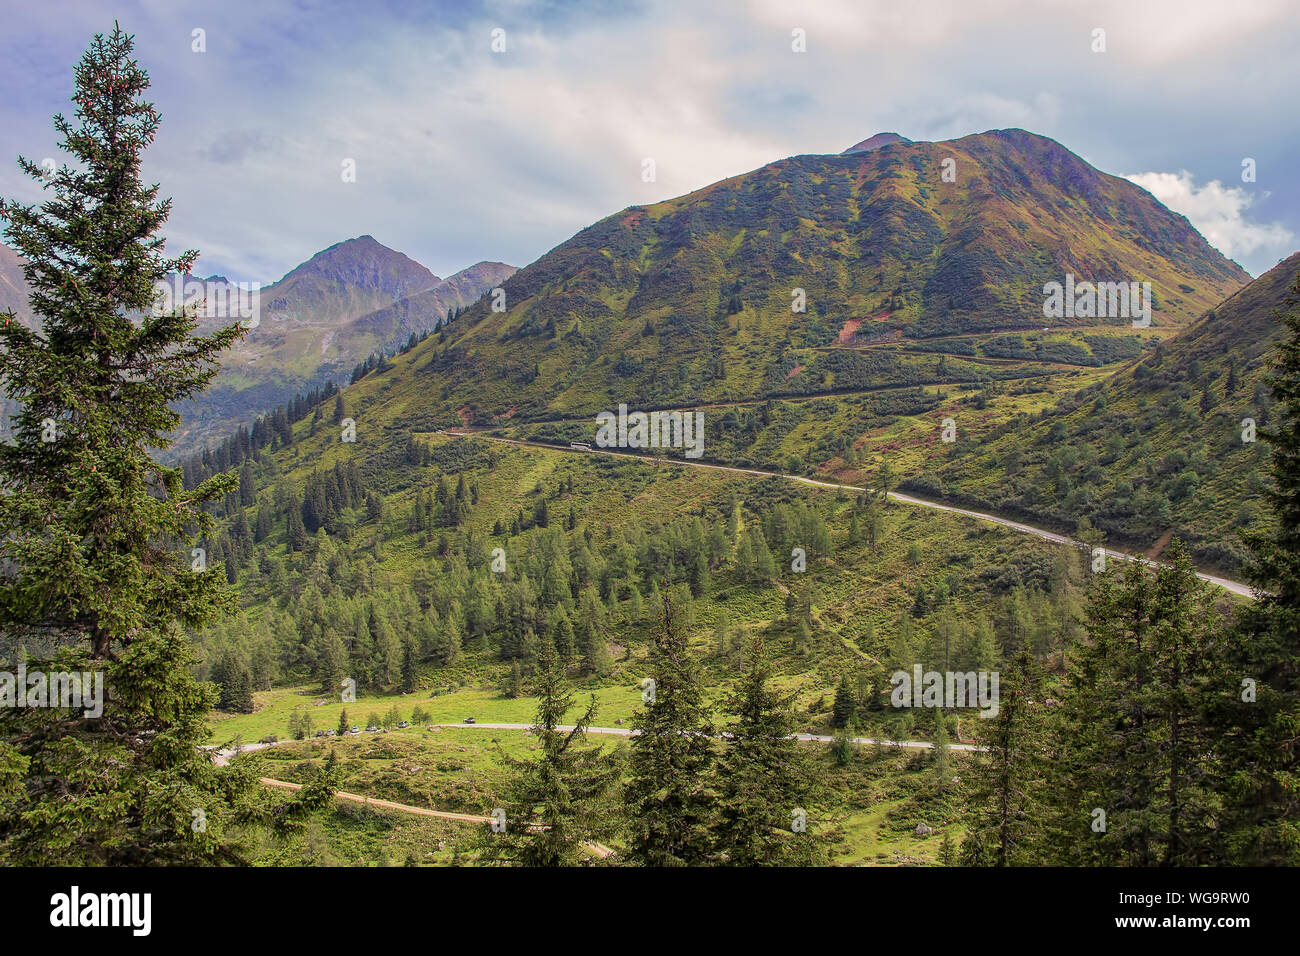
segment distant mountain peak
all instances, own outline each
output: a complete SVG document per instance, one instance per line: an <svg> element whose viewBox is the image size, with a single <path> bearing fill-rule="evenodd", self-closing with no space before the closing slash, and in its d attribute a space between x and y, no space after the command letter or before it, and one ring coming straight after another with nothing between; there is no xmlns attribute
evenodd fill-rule
<svg viewBox="0 0 1300 956"><path fill-rule="evenodd" d="M867 152L895 143L910 143L910 140L894 132L880 132L846 149L843 154Z"/></svg>
<svg viewBox="0 0 1300 956"><path fill-rule="evenodd" d="M380 243L372 236L368 234L344 240L331 245L317 253L286 275L281 283L296 273L335 269L341 267L346 269L360 263L371 265L384 264L394 266L412 276L419 276L418 282L427 283L426 288L443 281L424 267L407 256Z"/></svg>

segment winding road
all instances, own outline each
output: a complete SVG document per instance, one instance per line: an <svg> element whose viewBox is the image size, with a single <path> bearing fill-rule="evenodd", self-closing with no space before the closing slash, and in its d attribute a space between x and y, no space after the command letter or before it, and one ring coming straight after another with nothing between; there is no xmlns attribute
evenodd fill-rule
<svg viewBox="0 0 1300 956"><path fill-rule="evenodd" d="M465 429L446 429L444 434L456 438L475 437L492 441L546 450L585 455L597 454L657 464L661 463L722 471L760 477L776 477L817 487L848 492L875 492L870 488L825 481L764 470L722 465L672 458L661 458L594 447L589 450L577 450L562 445L496 436ZM976 519L994 524L1050 542L1083 548L1087 547L1084 543L1068 536L988 513L961 508L890 490L886 497L901 503ZM1220 576L1197 571L1198 578L1242 597L1254 600L1255 592L1250 585ZM1139 562L1153 566L1164 566L1161 562L1106 547L1105 554L1109 559Z"/></svg>
<svg viewBox="0 0 1300 956"><path fill-rule="evenodd" d="M457 723L443 723L431 725L444 728L514 730L527 731L533 729L531 724L477 722L473 724ZM934 749L934 743L923 741L893 741L862 737L851 737L851 742L862 745L878 745L917 749ZM587 727L585 733L630 736L637 732L629 728L613 727ZM797 733L792 736L798 741L831 743L836 740L834 736ZM948 746L950 750L974 752L988 749L971 744L951 743ZM574 729L572 725L558 725L556 729L561 732L568 732Z"/></svg>

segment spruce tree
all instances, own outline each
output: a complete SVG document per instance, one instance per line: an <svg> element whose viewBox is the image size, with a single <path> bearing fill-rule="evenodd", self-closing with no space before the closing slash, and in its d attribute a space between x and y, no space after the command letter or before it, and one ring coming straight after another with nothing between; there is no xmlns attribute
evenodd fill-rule
<svg viewBox="0 0 1300 956"><path fill-rule="evenodd" d="M727 714L734 718L724 750L718 760L715 786L718 796L718 820L714 830L717 861L739 866L811 864L820 858L821 847L816 835L805 828L812 794L813 768L794 737L798 719L790 708L793 696L780 696L770 688L771 668L761 637L753 638L748 652L749 665L727 702Z"/></svg>
<svg viewBox="0 0 1300 956"><path fill-rule="evenodd" d="M171 206L140 180L141 155L156 135L161 117L144 97L149 76L132 57L133 40L116 26L109 36L96 35L75 69L75 120L56 115L53 123L71 160L46 179L40 166L22 157L18 165L52 195L38 206L0 201L5 238L22 257L39 328L26 329L9 315L0 320L0 376L10 397L20 404L11 442L0 447L0 633L39 650L53 670L104 671L107 688L103 717L49 708L3 710L0 760L23 760L22 795L0 811L0 854L10 863L110 864L191 863L239 858L233 827L244 813L247 778L217 770L199 746L207 737L204 719L217 697L214 686L198 682L189 669L194 657L182 628L205 626L229 606L222 569L191 562L191 541L214 530L204 506L237 491L235 475L216 475L187 492L181 468L167 468L152 460L181 420L172 406L200 393L215 374L217 356L241 334L236 325L198 337L195 309L162 309L156 283L190 272L198 252L168 258L158 235ZM204 810L204 830L191 828L196 808Z"/></svg>
<svg viewBox="0 0 1300 956"><path fill-rule="evenodd" d="M548 633L549 641L555 649L560 666L567 668L573 657L575 646L575 639L574 630L568 615L563 605L559 605L554 613Z"/></svg>
<svg viewBox="0 0 1300 956"><path fill-rule="evenodd" d="M616 758L600 749L586 746L586 732L597 714L597 703L594 697L569 731L559 728L574 704L574 696L552 642L541 641L534 689L539 701L531 732L540 740L537 755L523 759L502 755L511 773L502 808L506 814L506 830L488 834L488 859L530 866L557 866L574 865L590 860L596 844L612 835L617 821L610 800L621 770Z"/></svg>
<svg viewBox="0 0 1300 956"><path fill-rule="evenodd" d="M654 682L644 708L634 715L625 806L628 812L628 857L635 863L653 866L691 865L708 862L711 851L710 827L715 807L709 784L714 758L711 739L714 726L705 700L699 665L689 650L684 605L689 603L689 593L683 585L662 590L659 623L652 636L647 677Z"/></svg>
<svg viewBox="0 0 1300 956"><path fill-rule="evenodd" d="M832 725L837 728L849 728L856 717L857 702L855 693L847 675L843 675L836 689L832 712Z"/></svg>
<svg viewBox="0 0 1300 956"><path fill-rule="evenodd" d="M1047 826L1059 857L1075 863L1139 866L1208 864L1220 853L1213 820L1220 798L1215 792L1217 736L1211 732L1209 715L1229 687L1221 637L1224 630L1207 585L1198 579L1184 547L1176 540L1165 553L1169 564L1152 571L1137 562L1100 577L1089 600L1086 619L1088 639L1071 660L1050 767L1057 781L1054 818ZM1105 812L1104 830L1096 810Z"/></svg>
<svg viewBox="0 0 1300 956"><path fill-rule="evenodd" d="M776 575L776 566L771 552L761 531L756 528L752 530L752 547L754 555L753 584L767 586Z"/></svg>
<svg viewBox="0 0 1300 956"><path fill-rule="evenodd" d="M932 739L934 760L932 766L932 772L935 789L941 793L945 792L951 783L950 778L951 771L950 738L947 727L946 715L942 709L936 709L935 714L935 727Z"/></svg>
<svg viewBox="0 0 1300 956"><path fill-rule="evenodd" d="M1230 693L1217 720L1222 738L1227 804L1222 826L1236 862L1257 865L1300 865L1300 278L1298 274L1276 318L1290 333L1279 344L1268 384L1275 402L1273 425L1259 434L1271 449L1271 485L1265 493L1275 517L1270 530L1248 538L1252 558L1247 569L1258 593L1256 603L1243 611L1232 637Z"/></svg>
<svg viewBox="0 0 1300 956"><path fill-rule="evenodd" d="M1043 795L1043 744L1039 711L1042 705L1040 678L1035 660L1028 651L1020 651L1000 680L998 715L982 720L979 742L986 747L967 772L972 782L965 812L966 836L961 848L963 864L978 866L1016 866L1038 862L1038 821Z"/></svg>

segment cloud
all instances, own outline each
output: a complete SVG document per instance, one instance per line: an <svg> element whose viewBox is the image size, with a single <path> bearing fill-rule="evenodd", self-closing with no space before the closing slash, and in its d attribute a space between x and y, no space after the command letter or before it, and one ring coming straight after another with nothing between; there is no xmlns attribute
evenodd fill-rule
<svg viewBox="0 0 1300 956"><path fill-rule="evenodd" d="M1194 174L1184 169L1176 173L1164 172L1147 172L1129 175L1125 177L1146 189L1169 208L1185 216L1207 240L1227 257L1235 259L1252 255L1258 251L1275 251L1285 255L1295 250L1296 234L1280 222L1265 223L1253 222L1245 216L1255 201L1255 196L1242 187L1226 186L1217 179L1198 186Z"/></svg>
<svg viewBox="0 0 1300 956"><path fill-rule="evenodd" d="M715 3L491 0L373 0L362 17L348 0L223 0L222 4L176 5L154 0L114 0L114 12L135 35L165 122L145 161L145 176L175 200L168 232L176 245L203 249L200 270L268 283L332 242L369 232L444 276L485 258L524 265L584 227L627 206L667 199L795 154L832 153L886 129L916 140L950 139L993 128L1020 127L1051 137L1105 170L1188 170L1187 195L1222 211L1213 224L1185 213L1248 270L1264 270L1300 224L1300 177L1287 176L1300 138L1300 114L1290 108L1300 10L1286 0L1258 0L1226 15L1207 0L1095 0L914 0L908 5L868 4L853 0L719 0ZM12 155L55 156L50 114L68 108L73 64L94 30L107 28L102 0L67 0L59 5L14 5L0 38L0 122L9 155L0 155L0 195L38 202L42 194L13 170ZM1249 155L1271 176L1243 192L1195 184L1232 181L1240 157ZM1109 53L1091 53L1091 29L1107 28ZM207 53L190 50L193 27L207 29ZM508 52L492 53L491 30L507 30ZM340 163L355 158L357 181L341 181ZM790 45L794 27L807 30L806 53ZM645 158L656 160L657 180L642 181Z"/></svg>

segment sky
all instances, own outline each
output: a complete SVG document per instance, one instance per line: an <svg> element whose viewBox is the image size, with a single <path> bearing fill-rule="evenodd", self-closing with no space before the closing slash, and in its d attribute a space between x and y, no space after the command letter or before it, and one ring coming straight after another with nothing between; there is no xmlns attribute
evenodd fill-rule
<svg viewBox="0 0 1300 956"><path fill-rule="evenodd" d="M94 33L110 31L115 18L132 34L164 123L145 160L144 176L174 200L168 250L201 249L198 273L269 283L326 246L367 233L445 276L483 259L524 266L596 220L631 205L671 198L791 155L839 152L877 132L892 131L914 140L945 140L991 129L1019 127L1053 138L1105 172L1130 177L1195 225L1215 247L1257 276L1300 247L1300 114L1293 101L1300 64L1300 5L1292 0L1116 0L954 0L712 0L705 2L346 0L62 0L40 3L0 0L0 195L35 202L41 191L16 169L15 156L61 159L49 118L70 109L74 64Z"/></svg>

